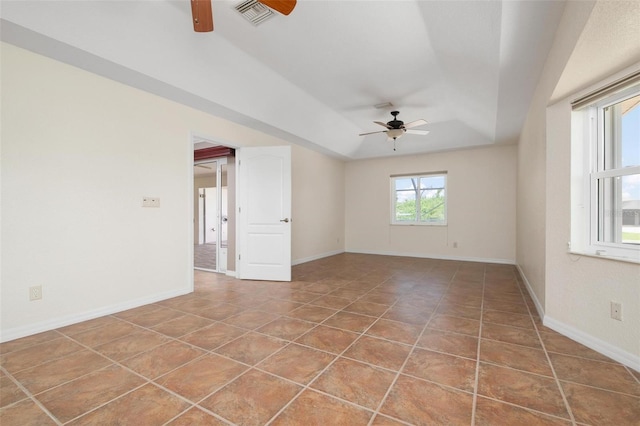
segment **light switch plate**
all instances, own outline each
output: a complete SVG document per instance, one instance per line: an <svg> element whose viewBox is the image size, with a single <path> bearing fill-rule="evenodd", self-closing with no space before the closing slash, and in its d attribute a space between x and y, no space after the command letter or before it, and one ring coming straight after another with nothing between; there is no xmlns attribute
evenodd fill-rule
<svg viewBox="0 0 640 426"><path fill-rule="evenodd" d="M160 207L160 201L159 197L143 197L142 203L142 207L156 207L156 208Z"/></svg>

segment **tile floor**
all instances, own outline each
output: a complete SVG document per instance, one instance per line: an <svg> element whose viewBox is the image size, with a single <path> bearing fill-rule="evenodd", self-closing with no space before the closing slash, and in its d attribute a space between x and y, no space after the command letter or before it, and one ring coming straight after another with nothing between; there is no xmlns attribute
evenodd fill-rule
<svg viewBox="0 0 640 426"><path fill-rule="evenodd" d="M640 374L617 363L542 326L513 266L381 256L344 254L296 266L292 283L240 281L216 274L196 272L195 293L9 342L0 345L0 424L4 425L78 425L397 425L640 425Z"/></svg>

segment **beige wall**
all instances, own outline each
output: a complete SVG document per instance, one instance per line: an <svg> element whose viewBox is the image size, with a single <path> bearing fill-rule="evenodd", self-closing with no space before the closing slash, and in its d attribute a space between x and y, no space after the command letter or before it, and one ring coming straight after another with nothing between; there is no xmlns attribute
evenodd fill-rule
<svg viewBox="0 0 640 426"><path fill-rule="evenodd" d="M640 369L640 269L637 265L615 261L570 255L567 251L567 244L570 239L570 163L571 147L569 99L575 99L580 93L575 91L569 97L549 106L549 100L568 63L577 44L584 54L585 45L581 35L591 16L595 2L568 2L529 112L518 146L517 249L517 262L546 325L584 344L634 368ZM610 319L609 303L613 300L623 302L625 319L621 322ZM598 2L597 14L606 13L610 3ZM582 67L580 81L588 80L589 69ZM599 51L590 52L595 61L599 56ZM610 68L610 79L619 70ZM609 25L615 17L609 13ZM580 92L593 90L595 85Z"/></svg>
<svg viewBox="0 0 640 426"><path fill-rule="evenodd" d="M512 263L515 261L515 228L516 146L500 146L411 156L402 156L358 161L347 163L346 172L346 251L357 252ZM435 172L447 171L447 190L448 226L420 226L390 225L390 176L397 174ZM452 248L455 241L459 247Z"/></svg>
<svg viewBox="0 0 640 426"><path fill-rule="evenodd" d="M547 208L546 255L546 288L545 321L549 326L583 339L602 352L613 356L640 371L640 265L613 260L568 254L567 243L570 239L571 221L570 184L571 142L571 100L578 98L577 94L547 107L547 205L554 208ZM610 316L610 301L623 302L623 321L612 320ZM618 78L640 69L640 63L635 69L626 71L616 76ZM613 82L617 78L610 78L602 83ZM595 90L600 85L590 88Z"/></svg>
<svg viewBox="0 0 640 426"><path fill-rule="evenodd" d="M1 48L2 84L1 175L2 195L1 340L7 340L192 291L192 191L191 171L193 160L191 133L202 134L238 146L283 145L287 142L4 43ZM342 247L334 243L337 237L343 240L341 162L294 146L294 214L301 224L314 223L313 234L294 226L292 258L296 259L319 256ZM332 194L330 202L320 208L302 201L315 186L311 181L323 177L319 195ZM141 198L154 195L161 199L161 208L141 208ZM28 287L42 285L43 300L28 301Z"/></svg>
<svg viewBox="0 0 640 426"><path fill-rule="evenodd" d="M345 222L344 218L345 206L344 178L345 168L344 162L320 154L294 145L292 149L292 191L294 195L292 201L292 263L296 264L344 251L344 242Z"/></svg>
<svg viewBox="0 0 640 426"><path fill-rule="evenodd" d="M572 2L567 4L557 31L555 39L533 98L518 145L517 214L517 265L525 279L539 311L543 315L546 297L545 293L546 255L546 217L547 213L546 196L547 175L546 164L547 153L546 140L546 107L554 89L586 23L593 7L594 1Z"/></svg>

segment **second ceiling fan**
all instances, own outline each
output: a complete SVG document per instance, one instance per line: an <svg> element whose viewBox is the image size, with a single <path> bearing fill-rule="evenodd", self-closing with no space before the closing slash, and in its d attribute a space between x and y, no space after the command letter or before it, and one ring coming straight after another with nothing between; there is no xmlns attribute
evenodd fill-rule
<svg viewBox="0 0 640 426"><path fill-rule="evenodd" d="M213 15L212 11L211 0L190 0L191 4L193 25L196 32L208 32L213 31ZM259 0L260 3L284 15L289 15L296 5L297 1L295 0Z"/></svg>

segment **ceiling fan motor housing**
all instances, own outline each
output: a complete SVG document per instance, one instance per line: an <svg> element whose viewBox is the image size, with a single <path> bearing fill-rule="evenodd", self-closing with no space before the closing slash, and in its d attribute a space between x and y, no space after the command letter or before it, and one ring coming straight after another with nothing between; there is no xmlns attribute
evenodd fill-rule
<svg viewBox="0 0 640 426"><path fill-rule="evenodd" d="M394 119L386 123L391 128L395 129L399 129L404 125L403 121L397 119L397 115L399 114L399 111L392 111L391 114L394 118Z"/></svg>

